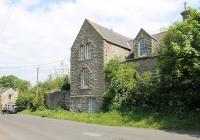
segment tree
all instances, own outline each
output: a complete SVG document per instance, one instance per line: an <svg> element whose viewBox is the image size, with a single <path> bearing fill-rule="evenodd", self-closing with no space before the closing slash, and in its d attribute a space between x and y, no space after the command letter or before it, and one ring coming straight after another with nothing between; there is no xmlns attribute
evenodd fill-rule
<svg viewBox="0 0 200 140"><path fill-rule="evenodd" d="M153 76L151 72L146 72L142 74L139 74L135 68L135 66L133 62L124 62L118 58L111 59L105 68L107 85L107 89L103 96L103 99L101 109L104 111L114 110L123 111L130 111L134 109L134 107L139 107L146 106L146 107L151 104L152 93L154 93L156 89L156 85L157 83Z"/></svg>
<svg viewBox="0 0 200 140"><path fill-rule="evenodd" d="M70 84L68 76L65 76L64 82L61 87L61 91L65 91L70 90Z"/></svg>
<svg viewBox="0 0 200 140"><path fill-rule="evenodd" d="M135 81L137 78L138 74L136 70L134 69L134 65L131 63L122 63L122 62L119 58L115 58L115 59L110 60L108 64L106 65L105 69L106 75L106 79L108 86L108 88L106 92L104 93L103 98L102 109L103 111L107 111L111 109L120 109L124 103L125 104L126 104L126 100L128 96L132 90L136 86Z"/></svg>
<svg viewBox="0 0 200 140"><path fill-rule="evenodd" d="M30 86L31 86L29 82L18 78L18 77L11 75L7 75L9 76L4 76L0 78L0 87L3 88L10 88L17 89L21 92L27 92L29 90Z"/></svg>
<svg viewBox="0 0 200 140"><path fill-rule="evenodd" d="M160 44L160 62L159 64L161 76L161 88L162 92L165 91L166 96L163 98L168 99L168 104L173 106L177 106L179 105L183 107L187 106L191 106L200 107L200 49L200 12L197 10L191 8L188 10L189 18L181 22L178 22L171 26L170 27Z"/></svg>
<svg viewBox="0 0 200 140"><path fill-rule="evenodd" d="M40 85L38 85L42 93L43 93L53 90L68 90L70 89L70 85L68 76L66 75L62 76L58 76L54 77L51 75L49 75L49 78L45 81L38 84ZM35 92L37 87L35 86L33 89L34 93Z"/></svg>
<svg viewBox="0 0 200 140"><path fill-rule="evenodd" d="M33 107L32 108L35 112L35 110L44 108L44 96L41 91L42 90L38 90L38 93L37 91L33 97L32 102Z"/></svg>
<svg viewBox="0 0 200 140"><path fill-rule="evenodd" d="M24 93L20 93L18 97L17 96L16 104L18 111L22 111L26 109L27 109L28 106L32 103L33 95L31 94Z"/></svg>

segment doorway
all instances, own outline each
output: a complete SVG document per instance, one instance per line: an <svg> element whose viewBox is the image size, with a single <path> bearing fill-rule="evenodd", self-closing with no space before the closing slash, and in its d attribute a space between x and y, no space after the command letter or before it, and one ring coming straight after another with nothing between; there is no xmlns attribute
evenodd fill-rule
<svg viewBox="0 0 200 140"><path fill-rule="evenodd" d="M94 98L90 98L89 101L89 112L96 112L97 110L97 106L96 99Z"/></svg>

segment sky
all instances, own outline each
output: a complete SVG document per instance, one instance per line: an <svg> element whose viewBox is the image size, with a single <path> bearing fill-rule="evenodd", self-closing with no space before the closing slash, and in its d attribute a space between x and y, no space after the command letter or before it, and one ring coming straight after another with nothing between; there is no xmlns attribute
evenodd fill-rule
<svg viewBox="0 0 200 140"><path fill-rule="evenodd" d="M22 79L29 81L34 85L36 82L36 67L39 66L39 81L43 81L47 79L49 74L54 74L64 69L64 72L69 73L70 63L70 49L83 23L86 18L92 21L102 25L128 37L133 38L137 35L138 31L142 28L151 34L157 33L166 28L174 22L182 20L180 13L183 9L183 4L186 0L110 0L0 0L0 77L7 75L14 75ZM200 0L187 0L187 2L189 6L196 8L200 8Z"/></svg>

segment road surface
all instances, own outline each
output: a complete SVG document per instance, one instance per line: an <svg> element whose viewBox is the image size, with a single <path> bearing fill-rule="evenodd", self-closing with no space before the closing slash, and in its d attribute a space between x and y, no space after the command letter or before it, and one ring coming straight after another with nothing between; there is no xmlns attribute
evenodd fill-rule
<svg viewBox="0 0 200 140"><path fill-rule="evenodd" d="M184 132L164 131L148 129L129 128L125 127L117 127L97 125L81 123L70 121L57 120L53 119L39 117L35 117L26 115L0 115L0 140L195 140L200 139L200 132Z"/></svg>

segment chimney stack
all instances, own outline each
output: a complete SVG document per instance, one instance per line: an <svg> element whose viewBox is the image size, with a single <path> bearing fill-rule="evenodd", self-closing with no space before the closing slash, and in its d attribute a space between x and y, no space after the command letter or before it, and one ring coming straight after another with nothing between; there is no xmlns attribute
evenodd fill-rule
<svg viewBox="0 0 200 140"><path fill-rule="evenodd" d="M188 14L189 10L188 12L187 2L185 2L184 5L184 10L181 14L183 19L183 21L189 18L189 12Z"/></svg>

